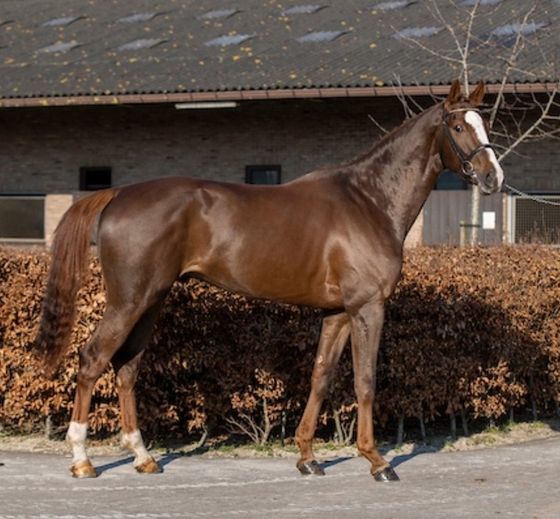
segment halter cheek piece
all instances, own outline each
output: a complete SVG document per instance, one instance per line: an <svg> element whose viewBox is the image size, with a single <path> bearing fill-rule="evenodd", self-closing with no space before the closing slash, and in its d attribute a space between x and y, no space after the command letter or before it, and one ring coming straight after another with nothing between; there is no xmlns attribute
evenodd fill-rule
<svg viewBox="0 0 560 519"><path fill-rule="evenodd" d="M474 171L474 167L471 160L476 154L485 149L489 149L494 150L493 146L489 143L481 144L466 156L462 153L453 137L447 121L447 116L453 113L471 111L480 112L473 108L460 108L449 111L445 111L445 106L443 110L442 124L444 132L448 139L452 147L454 152L461 162L461 171L464 176L469 179L477 179Z"/></svg>

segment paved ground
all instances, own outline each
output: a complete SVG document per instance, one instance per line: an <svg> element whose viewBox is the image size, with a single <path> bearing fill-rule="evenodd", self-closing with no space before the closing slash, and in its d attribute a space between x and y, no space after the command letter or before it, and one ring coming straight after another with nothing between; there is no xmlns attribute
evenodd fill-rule
<svg viewBox="0 0 560 519"><path fill-rule="evenodd" d="M100 457L93 460L101 476L93 480L74 480L66 468L70 460L61 455L8 452L0 453L0 519L25 518L50 519L91 518L127 519L174 518L304 518L338 519L371 517L378 519L487 519L491 518L560 519L560 437L521 444L474 451L397 456L391 460L401 479L399 483L376 483L369 474L368 464L361 458L326 460L326 477L301 477L294 467L294 459L211 459L196 457L160 456L159 461L165 471L158 475L139 475L134 472L129 458Z"/></svg>

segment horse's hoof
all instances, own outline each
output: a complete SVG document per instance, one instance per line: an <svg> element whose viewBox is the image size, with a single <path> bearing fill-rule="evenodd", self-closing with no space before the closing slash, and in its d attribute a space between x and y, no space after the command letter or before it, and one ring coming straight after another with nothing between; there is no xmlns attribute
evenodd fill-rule
<svg viewBox="0 0 560 519"><path fill-rule="evenodd" d="M326 475L324 471L316 460L309 461L303 462L297 464L297 467L302 475L315 475L322 476Z"/></svg>
<svg viewBox="0 0 560 519"><path fill-rule="evenodd" d="M149 474L162 473L162 469L153 458L150 458L145 461L137 466L135 466L136 472L144 474Z"/></svg>
<svg viewBox="0 0 560 519"><path fill-rule="evenodd" d="M94 468L89 460L84 460L71 465L70 468L73 477L78 478L96 478L97 474Z"/></svg>
<svg viewBox="0 0 560 519"><path fill-rule="evenodd" d="M389 466L374 473L373 476L376 481L381 482L399 481L399 478L396 473L391 466Z"/></svg>

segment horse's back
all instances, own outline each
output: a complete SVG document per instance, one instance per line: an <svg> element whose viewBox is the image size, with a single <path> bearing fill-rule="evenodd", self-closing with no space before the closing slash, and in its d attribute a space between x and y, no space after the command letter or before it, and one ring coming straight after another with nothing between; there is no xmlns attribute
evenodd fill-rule
<svg viewBox="0 0 560 519"><path fill-rule="evenodd" d="M356 284L351 273L357 269L368 274L373 284L377 276L375 239L365 219L344 189L329 176L312 175L302 180L278 186L255 186L182 177L163 178L125 187L106 209L100 223L99 236L100 254L104 268L116 281L130 273L150 280L151 285L164 287L182 275L191 275L238 293L289 303L339 309L343 303L342 285Z"/></svg>
<svg viewBox="0 0 560 519"><path fill-rule="evenodd" d="M106 208L101 218L98 233L98 244L104 271L117 280L131 272L140 277L157 276L155 282L164 285L184 274L199 277L230 290L260 297L291 302L311 303L316 299L318 306L338 306L340 297L336 289L325 289L324 284L333 273L327 256L332 253L332 234L336 219L336 210L331 199L315 186L314 190L304 185L253 186L182 177L169 177L123 187L117 196ZM318 296L319 291L330 292Z"/></svg>

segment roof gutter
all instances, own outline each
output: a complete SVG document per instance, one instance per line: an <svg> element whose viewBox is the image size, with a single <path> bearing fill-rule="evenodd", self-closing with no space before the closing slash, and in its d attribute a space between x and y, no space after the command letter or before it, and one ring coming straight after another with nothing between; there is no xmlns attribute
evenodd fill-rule
<svg viewBox="0 0 560 519"><path fill-rule="evenodd" d="M57 96L10 98L0 98L0 107L6 108L72 106L125 105L136 104L184 103L205 102L278 100L293 99L317 99L383 97L402 95L410 96L445 95L449 90L449 85L432 85L428 86L395 86L336 88L317 88L219 91L209 92L136 94ZM550 93L560 90L559 83L514 83L503 85L504 93ZM489 93L497 92L503 87L498 84L491 84L486 86Z"/></svg>

